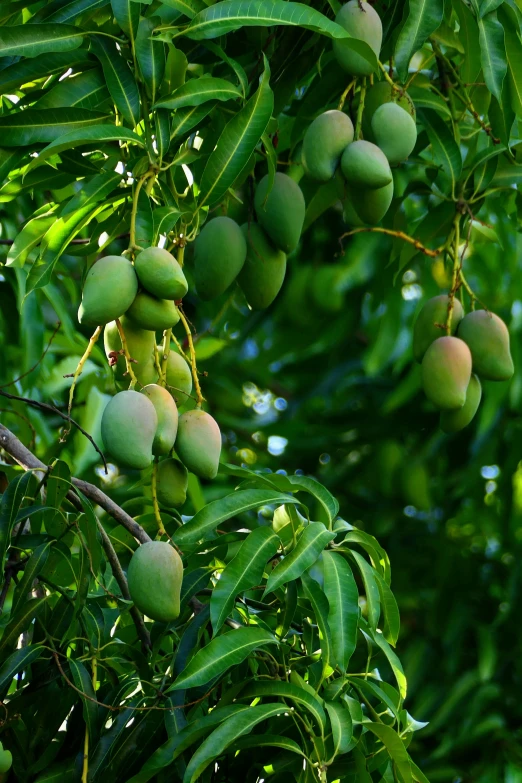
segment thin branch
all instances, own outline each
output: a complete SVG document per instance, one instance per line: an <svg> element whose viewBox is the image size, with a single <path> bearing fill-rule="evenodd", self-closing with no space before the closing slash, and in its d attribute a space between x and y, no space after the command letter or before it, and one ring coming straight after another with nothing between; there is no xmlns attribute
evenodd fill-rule
<svg viewBox="0 0 522 783"><path fill-rule="evenodd" d="M404 233L405 232L379 227L360 227L349 231L343 234L339 239L342 248L342 241L343 239L356 234L366 232L381 233L398 238L414 246L417 250L430 257L435 258L441 253L445 246L443 246L434 250L425 247L419 240Z"/></svg>

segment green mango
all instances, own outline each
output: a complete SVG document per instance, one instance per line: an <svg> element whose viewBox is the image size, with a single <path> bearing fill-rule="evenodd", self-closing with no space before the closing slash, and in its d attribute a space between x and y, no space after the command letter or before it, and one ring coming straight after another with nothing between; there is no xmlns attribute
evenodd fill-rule
<svg viewBox="0 0 522 783"><path fill-rule="evenodd" d="M510 380L514 372L514 366L510 351L510 343L509 334L506 324L496 314L483 310L476 310L467 314L459 324L458 333L459 338L467 344L471 352L474 372L482 378L487 380L500 381Z"/></svg>
<svg viewBox="0 0 522 783"><path fill-rule="evenodd" d="M372 128L372 119L375 112L380 106L387 103L394 102L406 111L415 120L416 113L414 104L409 94L403 91L397 92L388 82L383 80L367 88L365 98L362 119L362 129L363 137L369 141L376 143ZM353 110L356 111L358 107L360 93L356 93L353 105Z"/></svg>
<svg viewBox="0 0 522 783"><path fill-rule="evenodd" d="M134 266L140 283L147 292L160 299L179 300L185 296L188 290L188 285L182 269L180 265L173 255L163 248L151 247L142 251L136 256Z"/></svg>
<svg viewBox="0 0 522 783"><path fill-rule="evenodd" d="M348 227L353 228L363 227L366 224L362 221L354 207L353 200L356 196L356 188L353 193L347 192L345 197L342 202L343 208L343 221Z"/></svg>
<svg viewBox="0 0 522 783"><path fill-rule="evenodd" d="M12 764L12 755L10 751L2 748L0 751L0 773L6 773L11 768Z"/></svg>
<svg viewBox="0 0 522 783"><path fill-rule="evenodd" d="M221 449L221 434L217 423L212 416L200 409L195 409L186 412L180 416L176 446L176 453L188 470L201 478L212 479L217 475Z"/></svg>
<svg viewBox="0 0 522 783"><path fill-rule="evenodd" d="M263 176L256 189L254 203L256 214L260 225L272 241L275 246L286 253L292 252L296 248L300 238L304 222L306 208L303 194L298 184L284 173L276 172L272 188L268 194L269 182L269 175Z"/></svg>
<svg viewBox="0 0 522 783"><path fill-rule="evenodd" d="M286 269L286 256L284 252L273 247L261 227L255 223L241 225L241 229L247 241L247 255L245 263L238 277L238 282L250 306L256 310L267 308L274 300L279 292L284 280Z"/></svg>
<svg viewBox="0 0 522 783"><path fill-rule="evenodd" d="M234 281L243 267L245 261L247 250L245 238L238 224L228 216L219 216L207 222L194 242L194 278L198 294L202 300L211 300L221 295Z"/></svg>
<svg viewBox="0 0 522 783"><path fill-rule="evenodd" d="M159 504L168 508L183 506L186 500L186 496L188 484L188 473L186 468L180 461L173 458L168 458L158 463L157 482L157 496Z"/></svg>
<svg viewBox="0 0 522 783"><path fill-rule="evenodd" d="M331 110L321 114L313 120L305 133L302 150L302 163L307 174L314 179L325 182L333 177L344 149L354 140L354 128L350 117L342 111Z"/></svg>
<svg viewBox="0 0 522 783"><path fill-rule="evenodd" d="M345 29L351 37L366 42L378 57L381 49L383 34L382 24L379 15L366 0L351 0L341 7L335 18L335 22ZM373 71L372 65L352 48L346 39L333 39L333 46L334 55L339 65L348 73L354 76L369 76Z"/></svg>
<svg viewBox="0 0 522 783"><path fill-rule="evenodd" d="M135 299L138 288L138 281L134 267L126 257L110 255L100 259L93 265L87 274L78 313L78 319L81 325L94 326L103 325L120 317L127 311Z"/></svg>
<svg viewBox="0 0 522 783"><path fill-rule="evenodd" d="M152 453L157 456L162 456L166 455L170 452L174 445L176 438L178 426L178 411L175 403L170 393L164 388L156 384L149 384L142 389L141 393L145 394L150 400L154 406L157 416L158 423L152 447Z"/></svg>
<svg viewBox="0 0 522 783"><path fill-rule="evenodd" d="M179 320L179 313L173 300L167 299L159 299L141 290L135 298L127 313L128 317L138 326L146 330L156 331L168 329L177 324Z"/></svg>
<svg viewBox="0 0 522 783"><path fill-rule="evenodd" d="M467 390L465 403L459 410L451 411L443 411L440 415L440 426L443 431L448 434L455 433L463 429L471 422L475 415L481 401L482 391L480 379L473 373Z"/></svg>
<svg viewBox="0 0 522 783"><path fill-rule="evenodd" d="M122 316L119 320L124 333L130 357L135 360L132 364L133 371L142 383L141 377L146 372L145 368L153 366L153 361L155 338L155 332L142 329L126 316ZM115 320L105 325L104 334L104 348L108 360L111 353L119 353L122 349L121 339ZM128 380L126 363L124 355L118 355L116 363L111 366L117 381Z"/></svg>
<svg viewBox="0 0 522 783"><path fill-rule="evenodd" d="M468 386L470 381L472 366L472 359L470 350L464 341L456 337L450 336L444 336L436 339L428 348L422 361L422 382L425 393L429 400L441 410L458 410L464 405Z"/></svg>
<svg viewBox="0 0 522 783"><path fill-rule="evenodd" d="M433 505L431 496L430 483L430 477L425 465L422 461L415 459L407 459L402 466L400 477L400 485L404 503L413 506L417 509L423 511L429 511Z"/></svg>
<svg viewBox="0 0 522 783"><path fill-rule="evenodd" d="M408 158L415 146L417 139L417 131L415 121L408 112L395 103L390 102L382 105L375 111L372 120L372 131L377 144L384 153L391 165L400 163Z"/></svg>
<svg viewBox="0 0 522 783"><path fill-rule="evenodd" d="M371 189L357 189L347 185L347 194L356 213L363 222L370 225L374 225L380 222L386 214L390 206L393 197L394 187L393 182L381 188Z"/></svg>
<svg viewBox="0 0 522 783"><path fill-rule="evenodd" d="M155 408L151 401L144 395L133 390L127 390L118 393L109 401L103 413L101 423L101 434L105 448L118 463L125 467L139 470L144 469L152 463L152 447L156 433L158 420Z"/></svg>
<svg viewBox="0 0 522 783"><path fill-rule="evenodd" d="M181 355L175 351L171 349L167 361L167 387L179 407L186 403L192 391L192 386L193 382L191 369L189 365ZM161 362L162 350L161 346L158 347Z"/></svg>
<svg viewBox="0 0 522 783"><path fill-rule="evenodd" d="M341 160L341 169L344 176L350 185L373 189L382 188L391 183L393 179L392 173L387 158L379 147L365 140L358 140L348 145L344 151Z"/></svg>
<svg viewBox="0 0 522 783"><path fill-rule="evenodd" d="M447 321L449 297L444 294L429 299L423 306L418 315L413 328L413 352L415 360L420 363L428 347L437 339L445 334L445 325ZM450 327L452 336L456 333L458 325L464 316L464 312L460 301L455 297L454 302Z"/></svg>
<svg viewBox="0 0 522 783"><path fill-rule="evenodd" d="M169 543L160 541L151 541L140 545L133 554L130 561L127 575L129 591L133 602L144 615L159 622L169 622L176 619L180 612L180 594L183 577L183 563L178 553Z"/></svg>

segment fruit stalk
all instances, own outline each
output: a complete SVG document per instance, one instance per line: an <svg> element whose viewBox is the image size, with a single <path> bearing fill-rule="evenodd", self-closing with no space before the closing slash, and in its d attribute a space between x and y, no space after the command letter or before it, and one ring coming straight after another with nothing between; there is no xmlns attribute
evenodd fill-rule
<svg viewBox="0 0 522 783"><path fill-rule="evenodd" d="M187 320L180 306L177 308L186 333L189 346L191 363L191 367L195 390L196 390L196 407L200 409L204 399L200 386L196 362L196 355L191 330Z"/></svg>
<svg viewBox="0 0 522 783"><path fill-rule="evenodd" d="M127 372L130 378L130 383L129 388L133 390L137 382L136 376L132 368L132 358L130 355L125 335L120 320L116 318L116 324L122 345L122 349L124 353L126 364Z"/></svg>
<svg viewBox="0 0 522 783"><path fill-rule="evenodd" d="M361 129L362 123L362 118L364 109L366 92L366 77L363 77L360 93L360 98L358 107L357 112L355 132L354 136L356 141L362 138L362 133Z"/></svg>
<svg viewBox="0 0 522 783"><path fill-rule="evenodd" d="M155 517L160 535L167 535L167 534L162 521L160 512L157 494L157 482L158 460L156 456L153 463L151 487L153 507Z"/></svg>
<svg viewBox="0 0 522 783"><path fill-rule="evenodd" d="M452 282L449 294L448 309L445 327L446 335L451 335L451 325L455 295L459 285L459 273L461 264L459 255L460 235L460 221L461 217L459 213L455 216L454 225L453 250L453 259Z"/></svg>
<svg viewBox="0 0 522 783"><path fill-rule="evenodd" d="M91 353L101 333L103 327L100 324L96 329L90 339L86 350L81 358L73 375L73 379L69 394L68 409L67 414L70 419L73 402L75 389L77 380L81 373L85 364ZM64 443L71 430L71 423L70 420L59 441Z"/></svg>

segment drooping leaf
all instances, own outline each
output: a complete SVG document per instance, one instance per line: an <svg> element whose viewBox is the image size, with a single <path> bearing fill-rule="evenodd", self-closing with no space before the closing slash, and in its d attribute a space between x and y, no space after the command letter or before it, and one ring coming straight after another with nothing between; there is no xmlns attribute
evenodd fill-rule
<svg viewBox="0 0 522 783"><path fill-rule="evenodd" d="M247 685L245 689L240 692L239 699L247 699L276 697L286 699L302 706L309 711L316 721L319 728L325 731L326 727L326 717L323 704L322 699L313 693L306 690L294 684L288 682L282 681L265 682L261 681Z"/></svg>
<svg viewBox="0 0 522 783"><path fill-rule="evenodd" d="M124 141L138 144L144 147L144 142L142 138L132 131L121 126L103 125L96 125L94 127L71 131L58 138L43 149L30 165L28 170L31 170L42 163L49 158L66 150L87 145L94 150L99 149L100 145L111 142Z"/></svg>
<svg viewBox="0 0 522 783"><path fill-rule="evenodd" d="M9 685L15 675L19 672L23 671L47 652L46 647L39 645L30 645L15 651L5 660L0 669L0 691L3 691L5 687Z"/></svg>
<svg viewBox="0 0 522 783"><path fill-rule="evenodd" d="M326 701L325 705L330 721L332 729L332 737L334 748L334 756L342 755L348 752L352 746L352 742L353 726L351 716L349 711L343 703Z"/></svg>
<svg viewBox="0 0 522 783"><path fill-rule="evenodd" d="M193 128L199 125L212 110L216 104L212 101L198 106L184 108L176 111L173 118L171 128L171 141L179 143L186 137Z"/></svg>
<svg viewBox="0 0 522 783"><path fill-rule="evenodd" d="M166 108L172 110L189 106L198 106L210 100L226 101L236 99L242 96L241 90L235 85L225 79L205 75L198 78L190 80L176 89L171 95L161 99L153 108Z"/></svg>
<svg viewBox="0 0 522 783"><path fill-rule="evenodd" d="M507 69L506 55L504 41L504 29L494 14L490 14L478 20L479 37L482 66L487 87L500 103L501 100L502 88Z"/></svg>
<svg viewBox="0 0 522 783"><path fill-rule="evenodd" d="M21 267L24 265L31 250L38 245L42 238L53 224L56 218L53 210L48 210L48 212L30 219L16 237L8 252L6 266Z"/></svg>
<svg viewBox="0 0 522 783"><path fill-rule="evenodd" d="M329 603L328 621L332 635L332 644L335 661L342 671L346 672L350 658L356 647L359 611L357 586L350 567L344 557L338 553L327 551L323 553L324 591Z"/></svg>
<svg viewBox="0 0 522 783"><path fill-rule="evenodd" d="M103 36L91 36L91 45L93 52L98 58L101 64L109 91L116 105L127 123L134 127L138 124L140 117L140 100L138 88L134 76L129 67L117 49L113 41L110 41Z"/></svg>
<svg viewBox="0 0 522 783"><path fill-rule="evenodd" d="M294 580L301 576L317 559L328 543L335 537L335 533L328 531L322 522L312 522L305 528L296 545L289 555L285 556L270 574L263 597L289 581Z"/></svg>
<svg viewBox="0 0 522 783"><path fill-rule="evenodd" d="M354 559L359 569L362 580L364 585L368 610L368 620L372 629L376 629L379 621L380 613L380 598L379 591L374 570L369 564L365 558L356 551L351 550L350 554Z"/></svg>
<svg viewBox="0 0 522 783"><path fill-rule="evenodd" d="M14 26L4 26L0 28L0 57L16 55L33 58L51 52L66 52L78 48L81 44L85 33L78 28L71 25L45 24L37 24L25 25L21 24Z"/></svg>
<svg viewBox="0 0 522 783"><path fill-rule="evenodd" d="M325 511L329 522L332 523L339 511L339 504L335 497L318 481L310 477L295 475L291 475L286 477L290 484L296 487L307 492L317 499Z"/></svg>
<svg viewBox="0 0 522 783"><path fill-rule="evenodd" d="M123 179L120 173L108 171L110 172L102 172L89 180L83 181L81 190L74 196L69 201L61 212L61 217L70 214L84 207L88 202L92 205L104 200L108 195L116 189Z"/></svg>
<svg viewBox="0 0 522 783"><path fill-rule="evenodd" d="M64 73L70 68L77 68L88 69L96 64L87 51L80 49L73 52L67 51L52 53L46 53L45 57L22 59L12 64L0 71L0 93L6 93L17 88L21 85L34 80L57 73Z"/></svg>
<svg viewBox="0 0 522 783"><path fill-rule="evenodd" d="M460 150L452 134L441 118L433 111L429 109L424 109L418 113L418 115L427 132L435 161L440 165L452 184L453 189L460 176L462 168L462 158Z"/></svg>
<svg viewBox="0 0 522 783"><path fill-rule="evenodd" d="M141 74L149 95L155 102L165 70L166 61L165 44L161 41L153 38L153 32L157 24L160 20L157 18L142 18L139 23L135 46L136 56Z"/></svg>
<svg viewBox="0 0 522 783"><path fill-rule="evenodd" d="M84 720L88 729L90 741L94 742L98 739L99 730L98 707L96 703L96 694L93 687L91 678L84 664L80 661L73 658L69 658L68 663L74 683L81 692L80 697L83 704L83 714Z"/></svg>
<svg viewBox="0 0 522 783"><path fill-rule="evenodd" d="M7 488L3 493L0 505L0 558L1 572L3 573L5 565L5 559L10 540L11 533L16 520L19 513L22 502L28 490L28 486L31 479L31 473L27 472L19 475L12 479Z"/></svg>
<svg viewBox="0 0 522 783"><path fill-rule="evenodd" d="M311 603L317 624L320 632L321 652L321 661L324 676L329 666L334 666L334 659L331 629L328 620L328 601L323 590L315 580L307 573L303 573L301 579L305 595Z"/></svg>
<svg viewBox="0 0 522 783"><path fill-rule="evenodd" d="M140 4L132 0L111 0L111 6L116 20L118 24L131 41L135 40L137 34L140 17Z"/></svg>
<svg viewBox="0 0 522 783"><path fill-rule="evenodd" d="M49 595L45 595L37 598L32 598L23 603L19 604L17 610L12 614L8 624L5 628L0 641L0 653L4 654L7 651L16 646L18 640L22 633L27 629L34 619L43 608L44 604L48 601Z"/></svg>
<svg viewBox="0 0 522 783"><path fill-rule="evenodd" d="M382 742L385 746L390 757L396 766L404 783L412 783L412 775L409 757L403 742L401 738L393 728L382 723L366 722L365 728L373 732Z"/></svg>
<svg viewBox="0 0 522 783"><path fill-rule="evenodd" d="M167 692L203 685L221 675L231 667L240 663L254 650L265 645L277 643L276 639L268 632L259 628L246 627L233 630L211 640L204 648L199 650L173 684L168 688Z"/></svg>
<svg viewBox="0 0 522 783"><path fill-rule="evenodd" d="M427 39L441 24L443 17L444 4L443 0L409 0L409 8L407 17L397 39L395 50L395 62L399 78L404 82L407 77L409 63L414 53L422 47Z"/></svg>
<svg viewBox="0 0 522 783"><path fill-rule="evenodd" d="M110 122L110 115L102 112L79 108L60 107L52 109L29 109L7 115L0 116L0 133L3 145L7 147L27 146L52 142L69 133L81 130L87 130L106 122Z"/></svg>
<svg viewBox="0 0 522 783"><path fill-rule="evenodd" d="M23 576L16 588L10 612L15 613L31 592L34 580L44 567L47 561L49 554L51 542L46 542L38 546L30 556L24 568Z"/></svg>
<svg viewBox="0 0 522 783"><path fill-rule="evenodd" d="M47 17L46 18L46 23L59 23L66 24L74 21L79 17L94 11L109 4L110 0L73 0Z"/></svg>
<svg viewBox="0 0 522 783"><path fill-rule="evenodd" d="M92 68L80 74L64 79L41 97L35 104L35 108L42 109L61 107L76 107L94 110L110 98L102 73L99 69Z"/></svg>

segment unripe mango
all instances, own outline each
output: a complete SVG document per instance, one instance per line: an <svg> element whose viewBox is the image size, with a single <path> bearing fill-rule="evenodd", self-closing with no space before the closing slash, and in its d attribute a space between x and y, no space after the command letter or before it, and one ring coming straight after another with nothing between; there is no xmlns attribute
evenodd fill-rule
<svg viewBox="0 0 522 783"><path fill-rule="evenodd" d="M373 225L379 223L386 214L390 206L393 197L394 187L393 182L382 188L370 189L358 189L347 186L348 195L355 210L361 220L366 224Z"/></svg>
<svg viewBox="0 0 522 783"><path fill-rule="evenodd" d="M140 376L144 374L145 368L152 365L154 352L155 332L141 329L129 317L123 316L119 320L124 333L130 357L135 360L132 364L133 371L142 383ZM110 354L119 353L122 349L121 339L115 320L105 325L104 336L104 346L107 359L116 357L110 357ZM124 355L118 355L116 363L111 366L117 380L124 380L127 369Z"/></svg>
<svg viewBox="0 0 522 783"><path fill-rule="evenodd" d="M397 104L392 102L381 105L375 112L372 119L372 131L377 144L384 153L390 164L394 165L406 160L415 147L417 136L416 124L411 115Z"/></svg>
<svg viewBox="0 0 522 783"><path fill-rule="evenodd" d="M152 453L157 456L162 456L166 455L170 452L174 445L176 438L178 426L178 411L175 403L170 393L164 388L156 384L149 384L140 391L147 396L154 406L158 420L155 437L152 446Z"/></svg>
<svg viewBox="0 0 522 783"><path fill-rule="evenodd" d="M192 392L192 384L193 382L191 368L182 356L175 351L171 349L168 356L167 365L167 387L178 406L184 405ZM158 346L161 362L162 350L161 346Z"/></svg>
<svg viewBox="0 0 522 783"><path fill-rule="evenodd" d="M291 252L296 248L300 238L304 222L306 206L303 194L298 184L284 173L276 172L272 188L268 194L269 180L268 174L262 178L258 185L255 193L254 204L256 213L259 223L276 247L287 253Z"/></svg>
<svg viewBox="0 0 522 783"><path fill-rule="evenodd" d="M395 90L388 82L383 80L367 88L364 105L362 120L362 130L364 138L375 143L375 139L372 131L371 124L375 111L382 105L386 103L392 102L396 103L407 112L415 120L416 113L414 103L408 93ZM361 93L357 93L355 97L353 108L355 112L358 106L358 98Z"/></svg>
<svg viewBox="0 0 522 783"><path fill-rule="evenodd" d="M234 281L244 265L247 249L245 238L238 224L228 216L219 216L206 223L194 243L194 278L198 294L203 300L211 300L221 295Z"/></svg>
<svg viewBox="0 0 522 783"><path fill-rule="evenodd" d="M221 449L221 434L217 423L212 416L199 408L185 412L179 419L178 434L176 444L176 453L188 470L201 478L213 479L217 474Z"/></svg>
<svg viewBox="0 0 522 783"><path fill-rule="evenodd" d="M302 163L307 174L317 180L325 182L333 177L344 149L354 140L354 128L350 117L342 111L330 110L315 118L306 131L303 142L302 153Z"/></svg>
<svg viewBox="0 0 522 783"><path fill-rule="evenodd" d="M127 313L128 317L143 329L155 331L168 329L177 324L179 320L179 314L177 309L173 300L167 299L159 299L141 290L135 298Z"/></svg>
<svg viewBox="0 0 522 783"><path fill-rule="evenodd" d="M120 256L107 256L98 260L91 268L87 274L78 313L79 322L83 325L92 326L102 325L121 317L130 307L136 295L138 288L138 280L133 266L127 258Z"/></svg>
<svg viewBox="0 0 522 783"><path fill-rule="evenodd" d="M12 755L10 751L3 748L2 742L0 745L0 773L5 773L11 768L12 764Z"/></svg>
<svg viewBox="0 0 522 783"><path fill-rule="evenodd" d="M356 190L355 188L353 194L347 191L346 196L342 202L343 206L343 220L345 224L351 228L363 227L364 223L359 216L353 204L352 198L356 197Z"/></svg>
<svg viewBox="0 0 522 783"><path fill-rule="evenodd" d="M477 310L467 314L459 324L458 335L469 347L473 361L473 369L482 379L497 381L509 380L515 371L510 351L509 333L506 324L495 314L482 310Z"/></svg>
<svg viewBox="0 0 522 783"><path fill-rule="evenodd" d="M468 386L470 381L472 365L471 353L465 342L457 337L445 336L437 339L429 346L422 361L422 382L425 393L429 400L441 410L458 410L464 405Z"/></svg>
<svg viewBox="0 0 522 783"><path fill-rule="evenodd" d="M135 259L135 270L141 284L147 292L160 299L175 300L182 299L188 291L188 285L184 274L180 265L173 255L163 248L151 247L140 252Z"/></svg>
<svg viewBox="0 0 522 783"><path fill-rule="evenodd" d="M382 188L391 183L393 178L387 158L379 147L365 140L358 140L348 145L342 154L341 163L341 169L344 176L351 185L370 189Z"/></svg>
<svg viewBox="0 0 522 783"><path fill-rule="evenodd" d="M381 49L383 34L382 24L379 15L366 0L352 0L344 4L336 15L335 22L345 29L351 37L366 42L378 57ZM349 39L333 39L333 52L338 63L346 72L354 76L369 76L373 70L371 64L351 47Z"/></svg>
<svg viewBox="0 0 522 783"><path fill-rule="evenodd" d="M101 423L101 434L105 448L118 463L126 467L139 470L144 469L152 463L152 447L156 432L158 421L156 411L151 401L144 395L133 390L127 390L118 393L109 401L103 413Z"/></svg>
<svg viewBox="0 0 522 783"><path fill-rule="evenodd" d="M239 284L250 306L254 309L265 309L272 303L279 292L284 280L286 269L286 256L284 252L273 247L261 227L255 223L241 225L241 229L247 241L247 255L245 263L238 277Z"/></svg>
<svg viewBox="0 0 522 783"><path fill-rule="evenodd" d="M183 565L180 557L174 548L168 543L159 541L151 541L140 545L132 555L127 574L129 591L133 602L142 613L153 620L164 622L169 622L177 618L180 612L180 594L183 576Z"/></svg>
<svg viewBox="0 0 522 783"><path fill-rule="evenodd" d="M172 458L168 458L158 463L157 482L157 496L159 504L168 508L181 506L185 503L188 484L188 475L187 470L183 464L178 460Z"/></svg>
<svg viewBox="0 0 522 783"><path fill-rule="evenodd" d="M480 403L482 394L482 390L479 378L474 374L472 374L466 395L466 399L463 407L458 410L452 411L443 411L440 415L440 426L443 431L448 434L455 433L463 429L471 422L475 415Z"/></svg>
<svg viewBox="0 0 522 783"><path fill-rule="evenodd" d="M439 295L428 300L423 306L418 315L413 328L413 352L415 360L420 363L428 347L437 339L445 335L445 325L447 320L449 299L447 295ZM458 325L464 316L464 312L460 302L456 297L454 300L450 327L452 336L456 333Z"/></svg>

